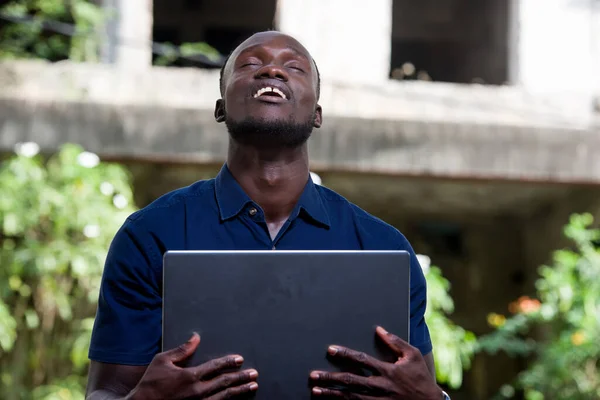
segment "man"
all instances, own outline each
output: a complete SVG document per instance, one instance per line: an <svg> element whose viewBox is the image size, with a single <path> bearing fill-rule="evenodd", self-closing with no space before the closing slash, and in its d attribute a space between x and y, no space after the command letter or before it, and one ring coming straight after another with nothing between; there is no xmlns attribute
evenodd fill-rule
<svg viewBox="0 0 600 400"><path fill-rule="evenodd" d="M216 102L215 119L227 125L230 137L227 162L215 179L202 181L167 194L128 218L113 240L105 266L96 320L89 353L91 361L87 399L179 399L193 397L215 400L234 397L258 390L257 378L259 371L240 369L244 361L242 355L231 355L196 367L184 368L179 365L198 348L200 339L196 334L177 349L160 353L161 323L162 256L166 250L262 250L266 249L361 250L403 249L411 253L411 310L410 345L380 327L376 332L398 355L398 362L390 364L352 350L333 345L327 350L334 357L342 358L375 372L369 377L315 370L310 375L313 395L328 398L444 399L444 394L435 383L432 347L424 316L426 305L426 284L412 247L399 231L365 212L332 191L314 184L310 178L307 143L313 129L322 126L322 110L318 103L320 80L316 65L307 50L293 38L276 32L264 32L252 36L233 51L221 72L221 98ZM348 388L343 392L331 389L340 385ZM282 359L282 365L293 360Z"/></svg>

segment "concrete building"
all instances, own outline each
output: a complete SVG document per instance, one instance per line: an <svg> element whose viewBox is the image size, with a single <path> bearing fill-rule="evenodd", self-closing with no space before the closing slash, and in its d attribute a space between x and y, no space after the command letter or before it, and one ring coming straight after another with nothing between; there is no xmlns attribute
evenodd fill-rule
<svg viewBox="0 0 600 400"><path fill-rule="evenodd" d="M0 150L9 151L17 142L34 141L49 151L66 142L77 142L106 159L128 163L134 175L138 202L141 207L168 190L214 175L224 160L228 133L212 120L214 101L219 97L217 69L151 67L151 41L177 43L206 41L225 55L243 38L256 31L275 28L295 36L312 52L321 70L324 125L310 140L312 169L320 175L324 184L402 230L418 252L428 254L452 282L456 306L455 321L479 334L487 331L486 316L489 312L507 312L507 303L532 289L538 265L548 260L551 251L562 245L561 230L571 212L588 211L600 216L600 2L594 0L369 0L251 0L104 0L119 11L109 26L111 41L104 49L105 65L31 62L0 63ZM479 356L455 398L487 399L513 374L520 361Z"/></svg>

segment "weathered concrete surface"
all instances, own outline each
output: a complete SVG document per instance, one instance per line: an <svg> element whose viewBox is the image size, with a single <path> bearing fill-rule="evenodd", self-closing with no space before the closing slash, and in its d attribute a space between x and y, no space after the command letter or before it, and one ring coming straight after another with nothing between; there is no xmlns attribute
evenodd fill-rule
<svg viewBox="0 0 600 400"><path fill-rule="evenodd" d="M415 82L410 83L392 82L378 86L353 86L324 82L321 101L325 116L323 129L316 130L311 141L311 154L315 170L363 171L398 175L590 183L600 183L600 125L598 119L577 95L534 96L510 87L492 87ZM225 155L227 136L224 126L213 122L214 101L218 98L218 72L157 68L133 73L100 65L48 64L36 62L0 64L0 149L11 149L15 143L28 140L39 142L42 148L53 149L65 142L76 142L95 152L112 157L146 157L194 162L221 162Z"/></svg>

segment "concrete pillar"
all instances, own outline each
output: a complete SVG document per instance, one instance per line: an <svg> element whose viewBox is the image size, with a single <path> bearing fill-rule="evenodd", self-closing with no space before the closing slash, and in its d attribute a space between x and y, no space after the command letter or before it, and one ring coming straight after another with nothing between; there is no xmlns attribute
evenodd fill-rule
<svg viewBox="0 0 600 400"><path fill-rule="evenodd" d="M595 71L594 80L594 99L595 111L600 114L600 1L596 0L590 0L592 4L592 11L593 15L592 20L592 39L593 59L592 70Z"/></svg>
<svg viewBox="0 0 600 400"><path fill-rule="evenodd" d="M535 92L577 92L592 96L600 90L600 6L597 0L511 0L513 20L511 24L512 51L510 63L511 81Z"/></svg>
<svg viewBox="0 0 600 400"><path fill-rule="evenodd" d="M152 49L151 45L153 24L153 0L102 0L107 14L107 36L102 55L103 62L117 65L121 68L136 69L149 68L152 64Z"/></svg>
<svg viewBox="0 0 600 400"><path fill-rule="evenodd" d="M390 66L391 44L392 0L278 0L276 15L276 29L295 37L310 51L318 65L322 78L328 81L347 82L362 84L382 83L388 79Z"/></svg>

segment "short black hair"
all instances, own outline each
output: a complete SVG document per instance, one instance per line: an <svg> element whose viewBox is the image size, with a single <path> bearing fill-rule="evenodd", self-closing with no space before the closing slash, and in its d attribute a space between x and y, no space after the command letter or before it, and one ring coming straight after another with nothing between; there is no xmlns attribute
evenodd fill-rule
<svg viewBox="0 0 600 400"><path fill-rule="evenodd" d="M221 68L220 71L219 86L221 95L223 95L223 77L225 68L231 56L231 54L229 54L225 59ZM321 98L320 97L320 88L321 82L320 73L317 65L315 60L311 58L315 67L317 74L317 99Z"/></svg>

